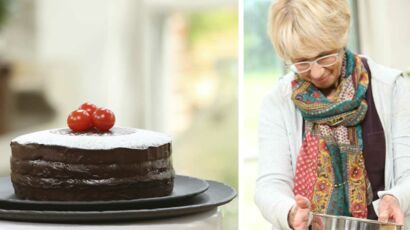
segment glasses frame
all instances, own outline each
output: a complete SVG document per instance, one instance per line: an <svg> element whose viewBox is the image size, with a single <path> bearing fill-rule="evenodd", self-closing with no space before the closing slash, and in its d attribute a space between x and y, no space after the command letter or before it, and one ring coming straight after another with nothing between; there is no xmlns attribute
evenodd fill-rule
<svg viewBox="0 0 410 230"><path fill-rule="evenodd" d="M305 61L293 63L288 65L288 68L292 71L300 74L305 73L311 70L314 63L322 67L328 67L333 65L336 64L339 59L340 53L341 53L339 50L338 52L320 57L319 57L312 61ZM334 63L325 65L319 64L318 61L322 60L330 57L336 57L336 59ZM298 64L309 64L309 68L303 71L298 71L296 65Z"/></svg>

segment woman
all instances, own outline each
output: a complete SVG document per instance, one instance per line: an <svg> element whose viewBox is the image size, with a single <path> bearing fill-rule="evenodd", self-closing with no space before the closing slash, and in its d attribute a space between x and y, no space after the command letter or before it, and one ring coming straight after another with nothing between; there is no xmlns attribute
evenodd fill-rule
<svg viewBox="0 0 410 230"><path fill-rule="evenodd" d="M259 168L255 200L265 218L272 223L274 229L307 229L309 222L309 212L391 221L401 224L409 223L410 187L410 93L402 73L375 63L370 59L354 54L346 49L350 15L347 0L279 0L270 8L269 31L272 42L279 56L290 65L292 72L281 78L274 89L264 99L260 118L259 139L260 145Z"/></svg>

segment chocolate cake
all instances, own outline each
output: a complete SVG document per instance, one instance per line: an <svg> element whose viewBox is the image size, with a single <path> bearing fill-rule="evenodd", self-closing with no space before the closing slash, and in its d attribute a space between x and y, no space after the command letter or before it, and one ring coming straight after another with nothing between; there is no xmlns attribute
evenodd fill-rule
<svg viewBox="0 0 410 230"><path fill-rule="evenodd" d="M163 134L146 130L113 127L109 132L100 133L96 131L90 131L83 133L76 133L68 129L59 129L36 132L15 138L11 143L12 154L11 161L11 178L16 196L21 199L57 201L85 201L108 200L119 200L165 196L170 194L173 190L174 172L171 159L171 139Z"/></svg>

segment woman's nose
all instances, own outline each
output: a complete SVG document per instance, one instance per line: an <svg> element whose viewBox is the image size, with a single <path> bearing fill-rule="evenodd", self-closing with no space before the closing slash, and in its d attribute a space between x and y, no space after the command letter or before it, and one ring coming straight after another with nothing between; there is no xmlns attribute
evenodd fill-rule
<svg viewBox="0 0 410 230"><path fill-rule="evenodd" d="M322 76L324 72L324 68L320 65L316 63L314 63L313 62L312 67L310 71L310 74L312 79L318 79Z"/></svg>

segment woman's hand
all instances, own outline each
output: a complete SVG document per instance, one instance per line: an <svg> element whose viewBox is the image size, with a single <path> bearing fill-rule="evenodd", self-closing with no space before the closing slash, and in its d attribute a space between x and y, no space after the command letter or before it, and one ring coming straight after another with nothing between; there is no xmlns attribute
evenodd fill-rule
<svg viewBox="0 0 410 230"><path fill-rule="evenodd" d="M308 229L310 208L310 201L305 197L300 195L296 195L295 199L296 203L296 207L295 205L291 210L288 215L288 220L290 227L296 230L304 230Z"/></svg>
<svg viewBox="0 0 410 230"><path fill-rule="evenodd" d="M400 206L398 200L394 196L390 195L384 195L380 201L378 210L379 216L378 215L378 220L382 222L386 222L391 221L397 224L403 224L404 220L404 216L400 208Z"/></svg>

